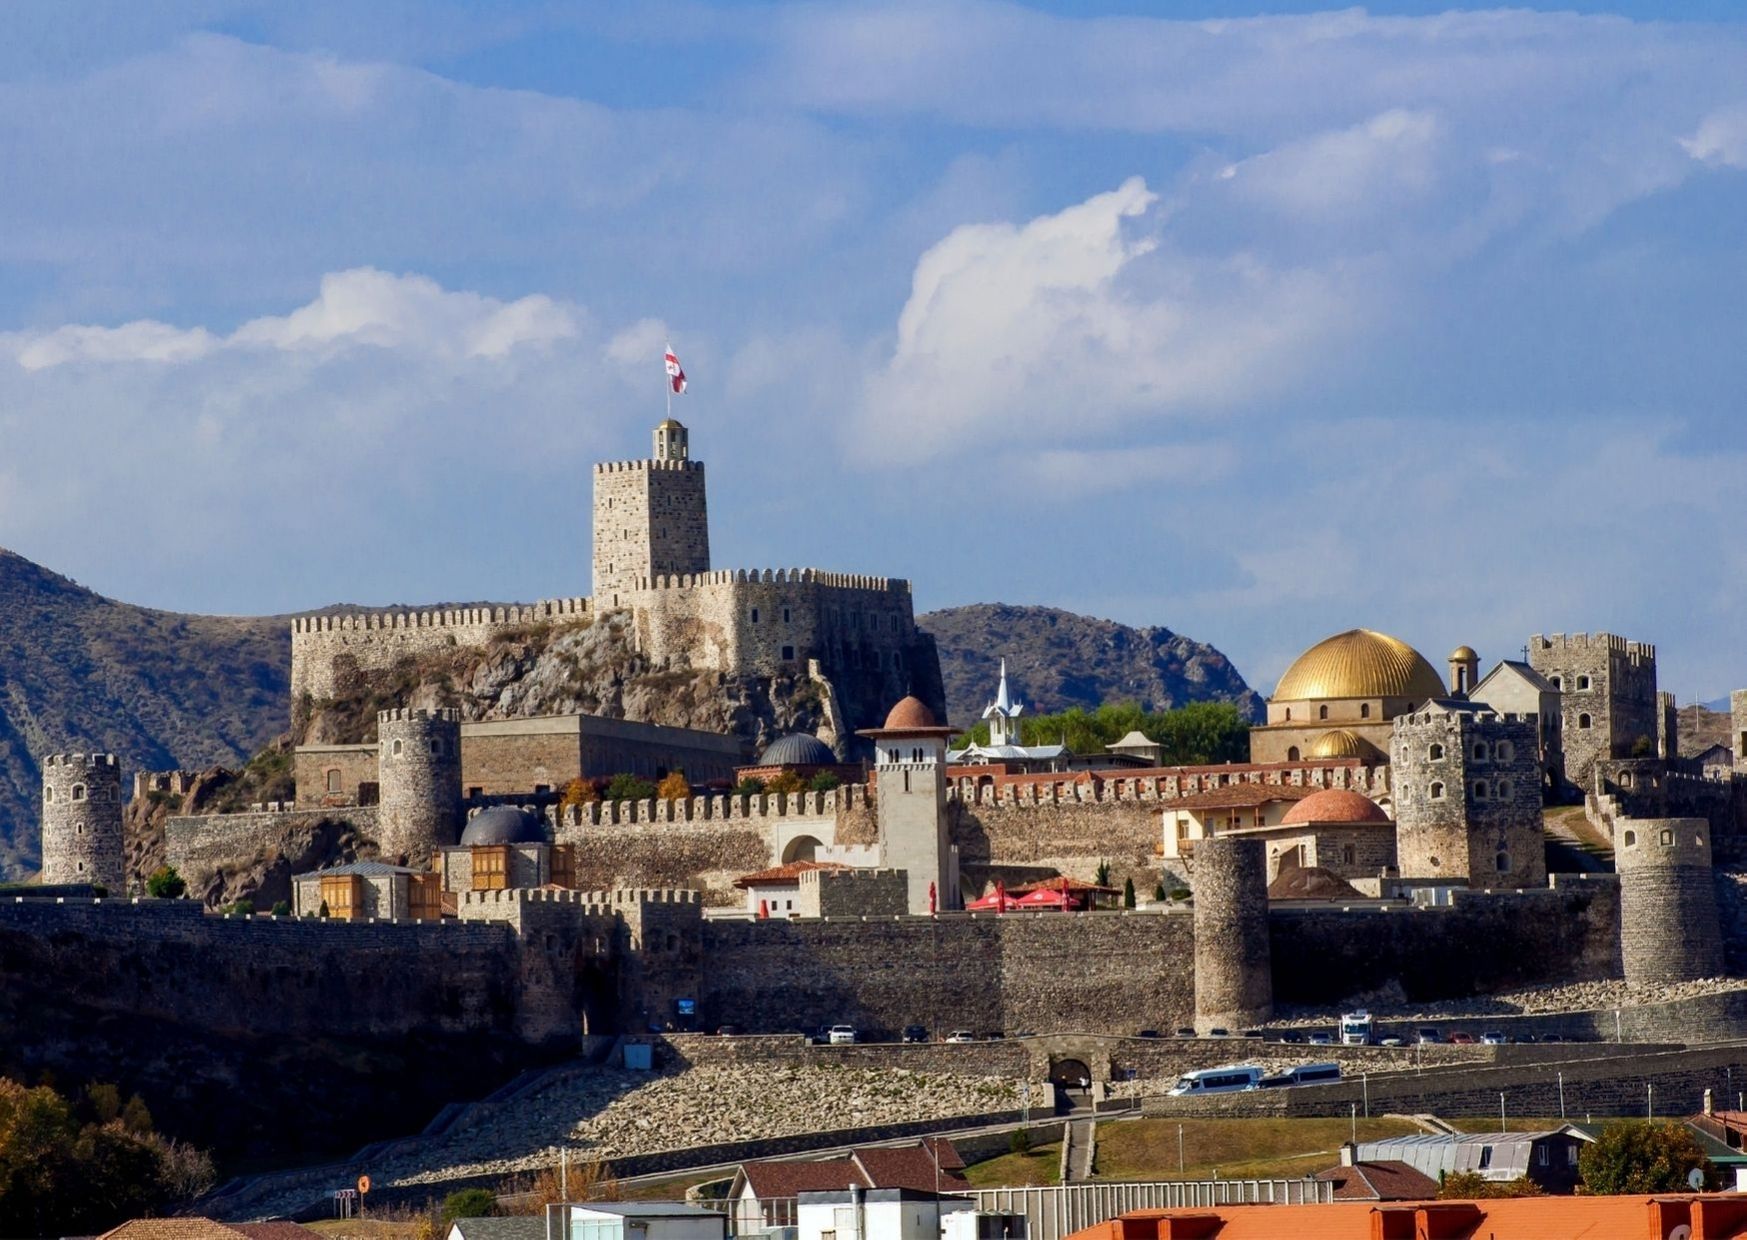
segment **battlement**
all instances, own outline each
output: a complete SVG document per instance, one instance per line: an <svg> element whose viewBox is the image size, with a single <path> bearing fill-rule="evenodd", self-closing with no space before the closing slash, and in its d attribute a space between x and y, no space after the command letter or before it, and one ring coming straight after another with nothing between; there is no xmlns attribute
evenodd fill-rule
<svg viewBox="0 0 1747 1240"><path fill-rule="evenodd" d="M467 891L459 893L461 906L465 908L486 908L535 903L550 903L582 906L605 912L610 901L608 892L567 890L552 888L517 888L513 889Z"/></svg>
<svg viewBox="0 0 1747 1240"><path fill-rule="evenodd" d="M794 584L908 594L911 586L907 579L838 573L809 568L784 569L718 570L695 574L641 576L633 579L631 588L641 591L689 589L707 586L742 584Z"/></svg>
<svg viewBox="0 0 1747 1240"><path fill-rule="evenodd" d="M506 626L591 618L592 600L584 597L547 600L527 605L430 610L395 610L300 617L293 620L293 635L415 629L474 628L485 626Z"/></svg>
<svg viewBox="0 0 1747 1240"><path fill-rule="evenodd" d="M661 471L681 472L701 471L704 467L702 462L688 459L671 459L650 459L597 462L593 468L595 474L606 474Z"/></svg>
<svg viewBox="0 0 1747 1240"><path fill-rule="evenodd" d="M1602 632L1593 634L1584 633L1572 634L1533 635L1530 640L1531 648L1546 651L1605 651L1623 654L1633 659L1654 660L1657 653L1653 644L1629 640L1609 633Z"/></svg>
<svg viewBox="0 0 1747 1240"><path fill-rule="evenodd" d="M1538 724L1538 714L1534 712L1503 712L1481 710L1477 711L1439 711L1399 715L1393 720L1395 731L1429 728L1449 732L1459 732L1475 724L1513 724L1533 726Z"/></svg>
<svg viewBox="0 0 1747 1240"><path fill-rule="evenodd" d="M1622 873L1662 868L1696 866L1708 868L1712 865L1711 824L1706 818L1662 818L1658 819L1618 817L1614 821L1614 836L1616 848L1616 869Z"/></svg>
<svg viewBox="0 0 1747 1240"><path fill-rule="evenodd" d="M1386 765L1368 766L1357 761L1319 761L1301 765L1269 764L1246 767L1185 768L1099 780L1078 778L1073 773L1012 780L1001 785L977 784L973 776L952 773L948 787L948 799L970 806L1041 808L1078 804L1163 802L1235 785L1276 786L1349 789L1370 795L1390 790L1390 768Z"/></svg>
<svg viewBox="0 0 1747 1240"><path fill-rule="evenodd" d="M461 720L460 710L453 708L417 708L397 707L378 711L378 723L409 722L423 721L459 724Z"/></svg>
<svg viewBox="0 0 1747 1240"><path fill-rule="evenodd" d="M118 760L116 755L111 753L96 754L75 753L46 755L42 760L43 767L78 767L88 770L111 768L118 769Z"/></svg>
<svg viewBox="0 0 1747 1240"><path fill-rule="evenodd" d="M666 800L658 798L619 802L594 802L571 806L555 817L555 826L577 828L683 822L724 821L754 824L772 819L834 817L840 809L853 809L866 803L867 791L863 785L848 785L824 792L807 791L784 794L723 795Z"/></svg>

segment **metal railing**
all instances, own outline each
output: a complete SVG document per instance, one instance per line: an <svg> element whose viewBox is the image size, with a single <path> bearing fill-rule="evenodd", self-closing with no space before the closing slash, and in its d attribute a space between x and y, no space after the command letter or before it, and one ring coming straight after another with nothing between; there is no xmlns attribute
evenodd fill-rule
<svg viewBox="0 0 1747 1240"><path fill-rule="evenodd" d="M1022 1214L1027 1222L1027 1240L1061 1240L1072 1233L1133 1210L1191 1208L1247 1204L1300 1204L1332 1201L1332 1183L1306 1179L1235 1180L1088 1183L1053 1187L1012 1187L975 1190L968 1194L980 1211Z"/></svg>

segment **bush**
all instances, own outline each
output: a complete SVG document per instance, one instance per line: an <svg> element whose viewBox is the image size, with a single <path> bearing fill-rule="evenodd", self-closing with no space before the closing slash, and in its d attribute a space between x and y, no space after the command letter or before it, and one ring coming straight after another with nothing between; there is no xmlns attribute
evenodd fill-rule
<svg viewBox="0 0 1747 1240"><path fill-rule="evenodd" d="M1584 1192L1600 1195L1688 1192L1687 1176L1695 1167L1706 1171L1708 1185L1714 1176L1704 1153L1691 1132L1682 1125L1665 1121L1642 1123L1617 1123L1606 1126L1596 1140L1581 1150L1578 1166Z"/></svg>
<svg viewBox="0 0 1747 1240"><path fill-rule="evenodd" d="M742 797L754 796L763 793L766 787L764 781L755 777L748 776L740 780L731 790L731 795Z"/></svg>
<svg viewBox="0 0 1747 1240"><path fill-rule="evenodd" d="M441 1234L446 1236L455 1219L485 1217L494 1217L497 1213L495 1196L487 1190L480 1187L455 1191L444 1198L440 1208Z"/></svg>
<svg viewBox="0 0 1747 1240"><path fill-rule="evenodd" d="M255 911L254 902L250 899L245 898L234 902L223 910L227 913L240 916L252 916Z"/></svg>
<svg viewBox="0 0 1747 1240"><path fill-rule="evenodd" d="M656 796L656 786L649 781L628 773L621 773L613 776L608 782L605 794L605 799L616 802L649 800Z"/></svg>
<svg viewBox="0 0 1747 1240"><path fill-rule="evenodd" d="M1095 884L1101 887L1108 887L1110 882L1110 867L1107 861L1101 859L1095 872Z"/></svg>
<svg viewBox="0 0 1747 1240"><path fill-rule="evenodd" d="M1135 909L1137 902L1136 891L1132 876L1125 879L1123 894L1123 907L1127 909Z"/></svg>
<svg viewBox="0 0 1747 1240"><path fill-rule="evenodd" d="M806 785L799 775L792 771L784 770L765 782L764 789L766 793L783 795L803 791Z"/></svg>
<svg viewBox="0 0 1747 1240"><path fill-rule="evenodd" d="M559 806L561 812L575 806L596 802L600 800L600 793L593 781L578 777L567 782L562 790Z"/></svg>
<svg viewBox="0 0 1747 1240"><path fill-rule="evenodd" d="M290 903L287 901L281 900L274 903L270 911L273 916L278 917L290 916L292 911Z"/></svg>
<svg viewBox="0 0 1747 1240"><path fill-rule="evenodd" d="M1027 1155L1030 1150L1030 1144L1028 1130L1022 1126L1013 1130L1010 1137L1009 1147L1012 1154L1019 1155Z"/></svg>
<svg viewBox="0 0 1747 1240"><path fill-rule="evenodd" d="M840 778L835 772L827 771L822 771L815 774L807 784L810 791L822 793L835 790L841 786L842 782Z"/></svg>
<svg viewBox="0 0 1747 1240"><path fill-rule="evenodd" d="M1438 1198L1442 1200L1465 1200L1526 1197L1545 1195L1540 1187L1525 1176L1506 1181L1490 1181L1478 1172L1449 1172L1441 1176Z"/></svg>
<svg viewBox="0 0 1747 1240"><path fill-rule="evenodd" d="M691 786L683 771L675 770L662 779L656 790L656 795L665 801L677 801L689 799L691 793Z"/></svg>
<svg viewBox="0 0 1747 1240"><path fill-rule="evenodd" d="M186 883L173 867L164 865L147 878L147 893L153 898L168 899L180 899L186 894Z"/></svg>

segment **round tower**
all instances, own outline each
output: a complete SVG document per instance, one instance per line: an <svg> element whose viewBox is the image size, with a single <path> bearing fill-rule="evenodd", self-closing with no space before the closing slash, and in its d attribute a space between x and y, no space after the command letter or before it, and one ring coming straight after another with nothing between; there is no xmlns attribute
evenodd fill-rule
<svg viewBox="0 0 1747 1240"><path fill-rule="evenodd" d="M43 795L41 822L42 883L49 884L96 884L119 896L126 891L119 765L115 754L72 754L47 755L42 763Z"/></svg>
<svg viewBox="0 0 1747 1240"><path fill-rule="evenodd" d="M1723 971L1723 950L1713 878L1709 821L1702 818L1636 819L1620 818L1615 821L1615 854L1620 883L1621 958L1626 982L1635 988L1719 976Z"/></svg>
<svg viewBox="0 0 1747 1240"><path fill-rule="evenodd" d="M1261 841L1216 837L1195 842L1192 877L1194 906L1195 972L1195 1026L1200 1033L1216 1027L1234 1030L1270 1019L1272 1011L1272 982L1265 852Z"/></svg>
<svg viewBox="0 0 1747 1240"><path fill-rule="evenodd" d="M378 713L379 799L377 841L383 860L399 859L418 868L426 864L436 848L456 843L462 820L461 797L460 720L458 710L447 708L427 709L397 708Z"/></svg>

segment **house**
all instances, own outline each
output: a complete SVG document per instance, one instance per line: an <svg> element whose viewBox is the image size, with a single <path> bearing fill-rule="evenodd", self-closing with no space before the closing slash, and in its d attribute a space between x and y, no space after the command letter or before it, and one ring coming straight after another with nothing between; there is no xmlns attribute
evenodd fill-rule
<svg viewBox="0 0 1747 1240"><path fill-rule="evenodd" d="M746 892L747 911L763 916L788 917L796 914L800 877L803 873L824 870L846 870L850 867L841 863L810 860L795 860L773 868L741 876L733 884Z"/></svg>
<svg viewBox="0 0 1747 1240"><path fill-rule="evenodd" d="M937 1138L901 1146L859 1147L840 1157L818 1160L761 1160L744 1163L737 1169L727 1196L733 1204L735 1234L777 1227L797 1226L797 1199L804 1193L845 1192L853 1187L859 1190L905 1189L923 1193L968 1191L970 1186L961 1175L965 1165L950 1141Z"/></svg>
<svg viewBox="0 0 1747 1240"><path fill-rule="evenodd" d="M398 919L440 920L442 913L441 876L373 860L365 860L293 876L294 914L300 917L311 916L327 917L339 920Z"/></svg>
<svg viewBox="0 0 1747 1240"><path fill-rule="evenodd" d="M1526 1177L1548 1193L1570 1194L1578 1183L1578 1160L1580 1149L1594 1138L1571 1124L1552 1130L1533 1132L1419 1134L1359 1143L1353 1156L1355 1162L1395 1161L1404 1163L1436 1181L1451 1173L1477 1173L1487 1180L1504 1182Z"/></svg>
<svg viewBox="0 0 1747 1240"><path fill-rule="evenodd" d="M1340 1164L1316 1174L1315 1179L1334 1184L1333 1195L1335 1201L1417 1201L1435 1199L1440 1188L1437 1180L1404 1162L1393 1160L1363 1162L1356 1159L1356 1147L1349 1143L1342 1145Z"/></svg>
<svg viewBox="0 0 1747 1240"><path fill-rule="evenodd" d="M446 1240L727 1240L727 1218L723 1212L676 1201L637 1201L553 1204L548 1206L544 1217L457 1219Z"/></svg>
<svg viewBox="0 0 1747 1240"><path fill-rule="evenodd" d="M296 1223L279 1221L273 1222L225 1224L199 1217L133 1219L103 1234L98 1240L320 1240L319 1234Z"/></svg>
<svg viewBox="0 0 1747 1240"><path fill-rule="evenodd" d="M445 1240L548 1240L547 1218L532 1216L515 1217L485 1217L454 1220ZM552 1207L554 1211L563 1207ZM562 1236L559 1231L554 1236Z"/></svg>
<svg viewBox="0 0 1747 1240"><path fill-rule="evenodd" d="M1318 788L1295 785L1243 783L1214 788L1169 800L1162 807L1162 855L1170 861L1193 851L1193 841L1239 830L1269 828L1281 825L1287 810L1316 792Z"/></svg>
<svg viewBox="0 0 1747 1240"><path fill-rule="evenodd" d="M1735 1194L1683 1195L1561 1196L1399 1203L1335 1202L1322 1204L1217 1206L1132 1211L1067 1235L1066 1240L1317 1240L1635 1240L1667 1240L1672 1236L1735 1237L1747 1227L1747 1198Z"/></svg>
<svg viewBox="0 0 1747 1240"><path fill-rule="evenodd" d="M857 1240L940 1240L944 1216L974 1210L972 1199L907 1188L851 1188L802 1192L797 1197L796 1240L839 1240L850 1236Z"/></svg>

